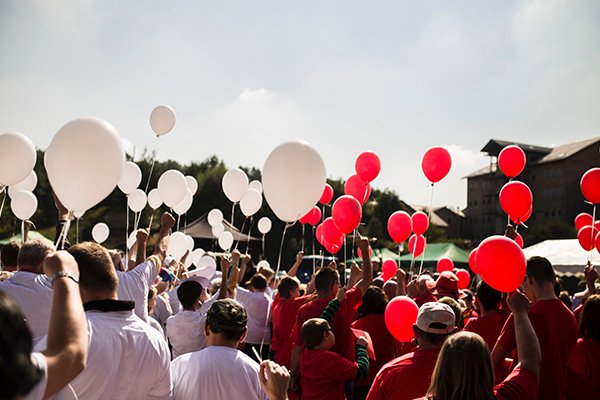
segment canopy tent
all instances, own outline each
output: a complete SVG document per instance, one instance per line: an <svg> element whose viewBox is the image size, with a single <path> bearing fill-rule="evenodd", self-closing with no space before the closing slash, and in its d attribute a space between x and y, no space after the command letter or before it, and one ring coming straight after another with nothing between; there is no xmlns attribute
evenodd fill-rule
<svg viewBox="0 0 600 400"><path fill-rule="evenodd" d="M182 230L187 234L196 239L208 239L212 240L216 238L212 235L212 228L208 222L207 217L208 213L186 225ZM230 232L232 234L235 241L245 242L249 240L252 241L260 241L262 239L251 236L242 232L230 223L225 220L222 221L226 231Z"/></svg>
<svg viewBox="0 0 600 400"><path fill-rule="evenodd" d="M375 260L379 262L382 262L387 259L392 259L396 261L398 260L398 254L386 248L380 248L378 249L373 249L372 258L372 260ZM359 263L362 262L362 258L360 257L356 257L349 260L347 260L351 262L355 262Z"/></svg>
<svg viewBox="0 0 600 400"><path fill-rule="evenodd" d="M456 267L468 269L468 261L470 253L464 250L452 243L431 243L426 246L424 253L415 258L415 264L413 265L419 266L422 258L424 268L432 269L436 267L437 261L441 258L447 258L451 259ZM412 258L412 254L408 253L400 257L401 266L402 265L408 266Z"/></svg>
<svg viewBox="0 0 600 400"><path fill-rule="evenodd" d="M547 258L559 274L569 275L582 274L588 259L589 252L582 249L577 239L558 239L554 240L547 240L528 247L522 250L526 257L539 256ZM597 266L600 262L600 255L597 250L592 250L592 263Z"/></svg>
<svg viewBox="0 0 600 400"><path fill-rule="evenodd" d="M41 240L48 243L49 244L54 245L53 241L49 239L40 233L36 231L29 231L28 236L27 236L29 240ZM6 239L4 239L0 240L0 246L3 246L12 241L17 241L15 242L21 243L21 235L20 233L18 234L13 236Z"/></svg>

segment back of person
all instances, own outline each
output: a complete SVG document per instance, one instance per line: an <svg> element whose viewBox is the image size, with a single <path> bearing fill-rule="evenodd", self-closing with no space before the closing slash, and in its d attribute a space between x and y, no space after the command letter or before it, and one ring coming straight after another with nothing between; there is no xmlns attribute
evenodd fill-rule
<svg viewBox="0 0 600 400"><path fill-rule="evenodd" d="M168 318L166 326L167 336L172 347L172 356L175 358L183 354L201 350L205 345L205 337L203 329L203 320L202 315L199 311L184 310L179 313Z"/></svg>
<svg viewBox="0 0 600 400"><path fill-rule="evenodd" d="M300 359L300 369L302 396L302 400L341 400L345 399L344 388L344 382L355 378L359 366L354 362L350 361L336 353L331 351L305 348L302 352Z"/></svg>
<svg viewBox="0 0 600 400"><path fill-rule="evenodd" d="M490 351L492 350L499 336L505 321L505 319L498 311L492 311L485 315L473 318L469 318L465 324L464 331L474 332L481 336L489 347Z"/></svg>
<svg viewBox="0 0 600 400"><path fill-rule="evenodd" d="M279 299L279 301L273 303L271 315L273 328L272 332L271 349L275 351L274 361L290 369L293 344L292 333L297 313L301 306L305 304L308 300L309 296L303 296L290 299Z"/></svg>
<svg viewBox="0 0 600 400"><path fill-rule="evenodd" d="M104 312L98 311L87 311L86 316L88 324L89 340L88 360L86 369L65 388L56 395L54 399L74 399L73 392L79 399L168 399L171 393L170 378L169 350L165 340L160 333L129 311Z"/></svg>
<svg viewBox="0 0 600 400"><path fill-rule="evenodd" d="M363 330L369 333L372 340L373 347L375 352L375 360L370 362L368 374L366 378L356 382L356 386L367 386L367 391L382 366L390 361L394 358L394 339L385 325L384 314L371 314L357 320L352 324L352 328Z"/></svg>
<svg viewBox="0 0 600 400"><path fill-rule="evenodd" d="M240 287L236 288L236 300L246 308L248 315L248 333L246 337L246 343L257 344L265 343L270 344L270 330L267 319L267 314L270 314L269 309L273 300L264 292L252 292Z"/></svg>
<svg viewBox="0 0 600 400"><path fill-rule="evenodd" d="M154 280L157 275L157 267L158 263L155 258L151 257L138 265L132 270L124 272L122 271L117 271L118 281L118 297L122 300L130 300L135 302L135 314L146 322L148 318L147 303L147 293Z"/></svg>

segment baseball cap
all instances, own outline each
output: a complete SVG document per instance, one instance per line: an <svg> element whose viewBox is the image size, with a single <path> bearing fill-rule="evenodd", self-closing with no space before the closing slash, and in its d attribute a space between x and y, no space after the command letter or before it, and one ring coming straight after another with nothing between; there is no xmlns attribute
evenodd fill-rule
<svg viewBox="0 0 600 400"><path fill-rule="evenodd" d="M248 317L245 308L238 302L232 299L222 299L214 302L209 309L207 313L207 321L212 330L235 332L242 332L247 326Z"/></svg>
<svg viewBox="0 0 600 400"><path fill-rule="evenodd" d="M451 332L455 329L455 315L452 309L447 304L434 302L427 302L420 307L417 318L416 325L422 331L435 334L447 334Z"/></svg>
<svg viewBox="0 0 600 400"><path fill-rule="evenodd" d="M446 296L450 297L454 299L464 298L465 296L463 292L459 290L458 285L458 277L453 272L449 271L443 271L439 276L436 281L435 286L432 292L435 295L439 298Z"/></svg>

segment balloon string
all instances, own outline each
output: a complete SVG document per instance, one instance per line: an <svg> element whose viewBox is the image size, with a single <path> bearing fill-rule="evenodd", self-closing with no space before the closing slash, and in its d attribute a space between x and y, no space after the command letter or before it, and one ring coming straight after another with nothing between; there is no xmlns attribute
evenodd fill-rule
<svg viewBox="0 0 600 400"><path fill-rule="evenodd" d="M79 232L80 234L79 227L79 218L77 218L76 221L76 243L79 243L80 238L79 237Z"/></svg>
<svg viewBox="0 0 600 400"><path fill-rule="evenodd" d="M141 216L141 212L135 212L134 215L134 230L135 232L138 228L139 221Z"/></svg>
<svg viewBox="0 0 600 400"><path fill-rule="evenodd" d="M244 220L244 221L240 230L240 234L241 232L243 235L243 231L245 227L246 222L248 219L248 217L247 216ZM240 241L236 241L236 246L235 244L234 250L237 250L239 245Z"/></svg>
<svg viewBox="0 0 600 400"><path fill-rule="evenodd" d="M5 191L6 186L2 186L2 187L0 190L0 192L3 192L3 197L2 201L0 205L0 220L2 215L2 214L6 198L6 189Z"/></svg>
<svg viewBox="0 0 600 400"><path fill-rule="evenodd" d="M301 246L301 250L304 251L305 241L305 226L306 225L302 224L302 237Z"/></svg>
<svg viewBox="0 0 600 400"><path fill-rule="evenodd" d="M22 245L25 241L25 221L23 220L21 220L21 243Z"/></svg>
<svg viewBox="0 0 600 400"><path fill-rule="evenodd" d="M347 263L347 254L346 241L346 237L344 234L344 241L343 246L344 250L344 274L343 279L344 285L345 287L347 283L346 280L346 269L348 268Z"/></svg>
<svg viewBox="0 0 600 400"><path fill-rule="evenodd" d="M150 182L155 164L156 158L158 151L158 145L156 149L153 153L153 156L151 164L151 166L147 182L145 188L145 192L147 195L150 183ZM157 142L159 138L158 136L157 140Z"/></svg>
<svg viewBox="0 0 600 400"><path fill-rule="evenodd" d="M249 253L250 242L251 232L253 225L253 218L252 215L250 218L250 222L248 232L246 245L246 249L245 254L248 255Z"/></svg>
<svg viewBox="0 0 600 400"><path fill-rule="evenodd" d="M316 227L312 226L313 233L312 234L312 246L313 264L313 274L315 273L316 267L316 258L314 257L315 253L315 228Z"/></svg>
<svg viewBox="0 0 600 400"><path fill-rule="evenodd" d="M592 220L591 239L592 247L589 252L588 255L588 263L591 263L592 257L592 253L594 248L593 244L594 244L595 235L594 234L596 233L595 226L596 206L595 203L593 207Z"/></svg>
<svg viewBox="0 0 600 400"><path fill-rule="evenodd" d="M66 222L63 226L60 234L59 235L55 244L56 249L64 249L64 247L66 239L67 234L70 227L71 221L69 217Z"/></svg>
<svg viewBox="0 0 600 400"><path fill-rule="evenodd" d="M286 223L286 224L283 231L280 246L278 260L275 276L276 278L278 275L278 271L279 273L281 263L282 251L283 246L286 233L288 228L292 226L293 226L294 223Z"/></svg>
<svg viewBox="0 0 600 400"><path fill-rule="evenodd" d="M435 185L432 182L431 186L431 190L430 201L429 206L427 210L428 214L428 225L431 225L431 218L433 202L434 190ZM419 276L420 276L422 272L425 253L425 249L423 249L423 253L422 253L420 262L419 271ZM418 238L416 236L415 241L415 248ZM425 239L427 239L427 234L425 231Z"/></svg>
<svg viewBox="0 0 600 400"><path fill-rule="evenodd" d="M125 243L125 262L128 263L129 257L129 245L128 241L129 237L129 208L130 207L126 206L126 222ZM127 265L126 268L129 269L129 265Z"/></svg>
<svg viewBox="0 0 600 400"><path fill-rule="evenodd" d="M178 213L177 220L177 231L181 230L180 229L180 216Z"/></svg>
<svg viewBox="0 0 600 400"><path fill-rule="evenodd" d="M263 234L262 241L262 256L264 260L265 248L265 238L266 234Z"/></svg>

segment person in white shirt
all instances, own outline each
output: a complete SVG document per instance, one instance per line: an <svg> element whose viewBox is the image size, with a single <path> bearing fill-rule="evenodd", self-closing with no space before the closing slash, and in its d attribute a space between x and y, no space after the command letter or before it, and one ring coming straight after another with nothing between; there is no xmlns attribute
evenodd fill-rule
<svg viewBox="0 0 600 400"><path fill-rule="evenodd" d="M32 335L16 302L6 293L0 290L0 374L0 399L22 399L37 400L52 396L80 373L86 365L87 343L87 336L84 312L77 282L79 272L75 260L67 252L59 251L45 258L43 269L45 273L52 278L51 283L53 288L48 333L48 345L45 353L32 353Z"/></svg>
<svg viewBox="0 0 600 400"><path fill-rule="evenodd" d="M190 280L180 284L177 290L177 296L184 309L177 314L172 316L167 319L167 336L172 347L172 356L175 358L183 354L199 350L204 347L205 338L202 321L203 321L202 314L198 311L201 307L204 290L201 284L195 281Z"/></svg>
<svg viewBox="0 0 600 400"><path fill-rule="evenodd" d="M11 295L15 300L25 316L28 325L33 335L35 341L47 334L50 313L50 309L52 294L50 279L43 274L43 261L46 256L54 251L54 247L44 241L36 240L23 243L19 252L17 264L17 270L12 277L0 283L0 289Z"/></svg>
<svg viewBox="0 0 600 400"><path fill-rule="evenodd" d="M171 373L174 399L229 399L266 400L267 396L261 386L259 378L260 367L258 363L237 349L246 336L248 317L243 306L234 300L230 299L222 299L214 302L208 311L204 328L206 334L208 347L202 350L182 355L171 362Z"/></svg>

